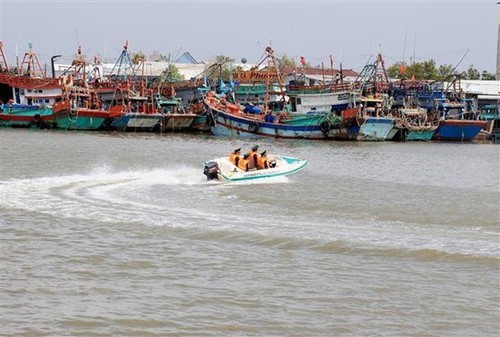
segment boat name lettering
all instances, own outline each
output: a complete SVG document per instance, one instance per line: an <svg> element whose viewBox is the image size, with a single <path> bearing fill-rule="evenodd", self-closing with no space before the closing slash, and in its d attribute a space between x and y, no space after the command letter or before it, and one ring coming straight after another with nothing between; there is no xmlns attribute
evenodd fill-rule
<svg viewBox="0 0 500 337"><path fill-rule="evenodd" d="M234 80L243 81L253 81L264 80L268 79L271 81L277 81L278 79L278 75L276 74L266 72L258 71L242 71L233 73Z"/></svg>

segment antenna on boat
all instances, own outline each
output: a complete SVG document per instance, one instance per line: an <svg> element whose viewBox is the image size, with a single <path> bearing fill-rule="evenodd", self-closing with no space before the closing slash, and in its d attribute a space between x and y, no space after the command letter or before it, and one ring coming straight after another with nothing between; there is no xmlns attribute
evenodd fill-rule
<svg viewBox="0 0 500 337"><path fill-rule="evenodd" d="M452 76L454 72L461 63L468 53L469 51L469 49L468 48L462 57L456 65L450 72L447 76L444 81L445 81ZM456 78L451 82L449 83L447 89L446 87L446 92L448 91L451 86L455 84Z"/></svg>

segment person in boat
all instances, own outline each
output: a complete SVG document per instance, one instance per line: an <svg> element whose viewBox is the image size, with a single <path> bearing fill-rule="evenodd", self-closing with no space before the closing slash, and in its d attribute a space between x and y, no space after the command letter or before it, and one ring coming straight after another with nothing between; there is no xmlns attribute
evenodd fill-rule
<svg viewBox="0 0 500 337"><path fill-rule="evenodd" d="M274 116L273 116L271 111L269 109L266 113L265 117L264 118L265 122L272 123L274 122Z"/></svg>
<svg viewBox="0 0 500 337"><path fill-rule="evenodd" d="M265 169L269 168L269 165L267 157L267 152L265 149L260 155L258 159L258 164L257 168L260 169Z"/></svg>
<svg viewBox="0 0 500 337"><path fill-rule="evenodd" d="M261 110L262 109L257 106L253 106L255 105L248 103L250 102L246 102L243 111L245 113L260 114Z"/></svg>
<svg viewBox="0 0 500 337"><path fill-rule="evenodd" d="M242 170L246 172L249 171L249 156L250 155L246 154L241 158L239 159L238 164L237 166Z"/></svg>
<svg viewBox="0 0 500 337"><path fill-rule="evenodd" d="M250 169L254 169L258 167L258 159L260 155L258 154L259 145L254 145L251 149L248 154L249 158L249 167Z"/></svg>
<svg viewBox="0 0 500 337"><path fill-rule="evenodd" d="M231 153L229 157L229 161L236 166L238 166L238 162L241 156L241 148L237 148L239 149L236 149Z"/></svg>

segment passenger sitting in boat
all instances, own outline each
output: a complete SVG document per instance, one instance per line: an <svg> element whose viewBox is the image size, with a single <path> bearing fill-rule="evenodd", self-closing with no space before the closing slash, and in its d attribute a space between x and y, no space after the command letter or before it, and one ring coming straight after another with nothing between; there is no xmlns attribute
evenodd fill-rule
<svg viewBox="0 0 500 337"><path fill-rule="evenodd" d="M239 159L238 164L237 166L242 170L246 172L249 171L249 159L248 161L249 156L250 155L246 154L241 158Z"/></svg>
<svg viewBox="0 0 500 337"><path fill-rule="evenodd" d="M259 145L254 145L251 149L248 154L249 158L249 169L255 169L257 168L259 153L258 154Z"/></svg>
<svg viewBox="0 0 500 337"><path fill-rule="evenodd" d="M247 102L245 105L243 112L247 113L258 114L262 111L261 110L258 106L255 106Z"/></svg>
<svg viewBox="0 0 500 337"><path fill-rule="evenodd" d="M237 148L239 149L236 149L230 154L229 159L230 162L235 165L238 166L238 162L241 156L241 152L240 154L241 148Z"/></svg>
<svg viewBox="0 0 500 337"><path fill-rule="evenodd" d="M264 118L265 122L272 123L274 122L274 117L271 112L272 111L267 111L267 112Z"/></svg>
<svg viewBox="0 0 500 337"><path fill-rule="evenodd" d="M260 155L258 159L258 169L265 169L269 168L269 166L267 156L267 152L265 151L263 151Z"/></svg>

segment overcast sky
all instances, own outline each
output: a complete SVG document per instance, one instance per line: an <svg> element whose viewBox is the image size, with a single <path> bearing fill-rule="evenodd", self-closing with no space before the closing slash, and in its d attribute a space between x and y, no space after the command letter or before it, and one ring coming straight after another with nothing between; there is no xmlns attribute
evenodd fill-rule
<svg viewBox="0 0 500 337"><path fill-rule="evenodd" d="M343 67L360 71L371 56L381 51L386 61L386 66L403 60L409 63L412 57L417 61L434 59L438 65L445 64L457 65L464 56L458 70L466 70L471 64L480 71L485 70L495 74L499 7L495 1L347 1L261 1L190 1L145 0L141 1L39 0L0 0L0 36L10 64L15 63L16 50L21 58L31 41L42 62L47 62L52 55L63 54L61 61L71 60L79 45L89 58L98 55L112 61L117 59L127 39L131 53L141 51L147 55L154 51L174 56L189 51L197 61L208 61L219 55L229 56L237 62L245 57L249 63L257 63L270 42L277 56L288 55L298 62L300 55L313 65L324 63L329 68L329 55L333 55L335 67L342 61Z"/></svg>

